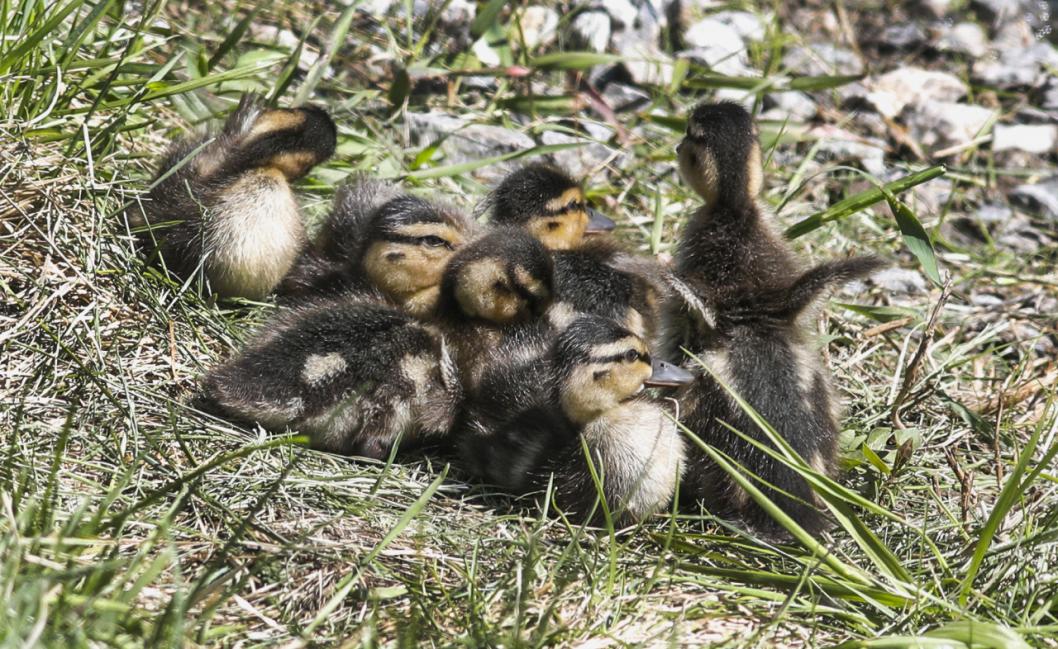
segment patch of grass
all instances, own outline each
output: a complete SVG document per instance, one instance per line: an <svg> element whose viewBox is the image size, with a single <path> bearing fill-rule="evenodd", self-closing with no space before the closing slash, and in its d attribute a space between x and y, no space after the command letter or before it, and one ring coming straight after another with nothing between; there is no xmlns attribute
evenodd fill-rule
<svg viewBox="0 0 1058 649"><path fill-rule="evenodd" d="M938 237L945 215L997 178L988 154L975 152L950 169L951 200L937 212L918 209L911 192L903 197L921 258L929 243L953 296L941 305L939 287L902 297L876 289L843 295L820 325L847 411L843 482L820 476L781 446L777 456L806 475L826 499L838 523L831 534L787 547L754 538L709 515L669 514L631 530L585 530L544 515L428 459L400 464L359 463L303 449L296 439L231 426L190 409L187 399L203 369L232 351L270 306L215 302L143 265L119 214L148 183L152 163L171 139L229 109L243 91L258 91L282 103L311 100L328 106L340 124L339 153L301 186L309 213L322 213L336 184L355 169L391 176L469 207L483 191L492 159L457 160L442 138L421 143L405 131L408 113L442 109L481 124L502 125L538 138L536 149L497 157L568 154L603 145L609 155L591 162L590 194L614 214L630 247L668 253L695 201L673 174L672 152L685 108L719 87L760 95L779 87L821 92L852 79L783 77L782 85L718 77L694 66L650 92L649 106L610 116L592 110L578 79L600 57L550 50L529 52L502 1L484 3L477 22L447 35L442 4L422 16L378 21L353 7L340 11L322 3L183 6L23 0L0 7L0 346L0 643L5 646L356 645L514 646L656 644L725 646L988 647L1055 646L1057 521L1055 370L1047 356L1044 304L1058 285L1045 257L1015 256L989 245L963 249ZM822 258L872 250L907 268L919 268L874 179L821 158L805 130L788 123L769 135L767 198L807 255ZM771 42L754 52L769 78L779 78L783 31L777 23ZM484 65L464 47L480 38L495 44L501 66ZM993 286L1002 310L971 299L982 282ZM545 144L541 132L575 133L574 143ZM586 124L612 129L610 140L582 132ZM906 173L921 181L934 173L917 164ZM475 90L474 78L494 78L495 88ZM924 335L937 304L935 331Z"/></svg>

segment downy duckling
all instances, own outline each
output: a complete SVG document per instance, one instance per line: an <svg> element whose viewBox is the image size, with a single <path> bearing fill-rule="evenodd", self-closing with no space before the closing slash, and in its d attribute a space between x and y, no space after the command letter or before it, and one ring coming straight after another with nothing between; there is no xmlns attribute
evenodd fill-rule
<svg viewBox="0 0 1058 649"><path fill-rule="evenodd" d="M270 293L292 266L305 242L305 228L290 183L333 154L336 143L336 126L325 111L312 105L293 109L269 109L256 95L246 95L215 136L186 139L171 148L161 163L154 184L140 210L130 210L129 222L135 229L146 228L139 238L146 249L158 248L166 267L185 279L201 269L212 290L224 296L261 299Z"/></svg>
<svg viewBox="0 0 1058 649"><path fill-rule="evenodd" d="M445 266L457 249L474 236L477 227L471 219L452 207L401 192L388 183L365 177L358 177L338 189L332 211L314 242L305 249L279 287L279 293L285 298L294 300L329 295L378 292L382 298L419 317L430 316L436 307Z"/></svg>
<svg viewBox="0 0 1058 649"><path fill-rule="evenodd" d="M554 294L553 265L549 254L535 238L519 228L498 227L457 251L447 265L441 284L436 320L453 346L465 385L475 384L483 371L481 356L499 344L501 340L536 322L549 310Z"/></svg>
<svg viewBox="0 0 1058 649"><path fill-rule="evenodd" d="M385 459L399 438L405 445L444 436L450 428L462 394L458 373L443 339L435 329L390 306L346 297L303 304L282 312L262 329L234 359L210 371L204 382L204 394L212 408L235 420L258 423L274 431L289 427L310 436L313 448L342 454Z"/></svg>
<svg viewBox="0 0 1058 649"><path fill-rule="evenodd" d="M660 294L666 291L660 266L650 260L624 251L612 238L589 236L613 230L614 222L588 206L581 186L562 169L544 164L533 164L512 172L493 191L485 201L492 223L516 225L527 230L552 251L558 300L548 316L559 330L580 313L590 313L617 320L637 334L651 340L654 335Z"/></svg>
<svg viewBox="0 0 1058 649"><path fill-rule="evenodd" d="M672 500L684 463L684 444L665 404L642 393L645 386L677 386L693 379L693 375L676 366L652 359L643 340L614 321L594 315L578 316L552 341L544 327L524 329L489 354L481 383L468 395L464 414L457 426L461 456L476 474L515 491L540 490L553 478L555 502L562 511L580 520L602 521L601 509L591 516L598 493L580 442L587 444L594 467L601 480L603 495L618 525L643 519L666 506ZM550 342L548 353L541 355L535 351Z"/></svg>
<svg viewBox="0 0 1058 649"><path fill-rule="evenodd" d="M829 474L836 470L837 415L825 368L810 341L809 319L825 290L878 269L883 263L870 256L825 263L803 273L792 250L755 200L762 187L761 151L752 117L736 103L698 105L688 120L687 134L678 147L679 174L705 201L692 216L679 243L675 272L694 292L701 305L696 309L672 299L668 309L668 328L663 353L678 355L681 346L700 357L717 375L758 411L815 470ZM684 423L702 439L756 475L766 493L807 531L818 533L826 520L809 485L790 469L722 426L721 421L768 445L766 437L719 384L690 358L683 365L699 376L679 394ZM692 444L683 494L704 503L716 513L739 516L763 533L781 535L784 530L698 448Z"/></svg>
<svg viewBox="0 0 1058 649"><path fill-rule="evenodd" d="M279 313L233 360L211 371L204 382L205 406L238 421L255 422L273 430L289 427L309 435L316 449L375 458L385 458L402 435L405 443L442 439L448 431L461 399L462 385L457 360L468 363L494 340L494 335L544 309L551 293L550 261L540 244L525 232L494 233L461 249L446 265L439 318L433 322L422 321L396 307L349 294L327 300L305 301Z"/></svg>

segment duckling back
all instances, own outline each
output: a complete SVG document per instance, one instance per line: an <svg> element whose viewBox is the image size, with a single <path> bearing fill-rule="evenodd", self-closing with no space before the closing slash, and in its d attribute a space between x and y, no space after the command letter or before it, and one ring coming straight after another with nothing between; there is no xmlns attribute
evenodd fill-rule
<svg viewBox="0 0 1058 649"><path fill-rule="evenodd" d="M406 444L447 434L462 394L456 371L439 334L410 316L384 305L341 298L287 310L268 323L235 358L211 371L204 382L206 395L227 416L277 429L288 427L309 434L316 449L383 459L402 435Z"/></svg>

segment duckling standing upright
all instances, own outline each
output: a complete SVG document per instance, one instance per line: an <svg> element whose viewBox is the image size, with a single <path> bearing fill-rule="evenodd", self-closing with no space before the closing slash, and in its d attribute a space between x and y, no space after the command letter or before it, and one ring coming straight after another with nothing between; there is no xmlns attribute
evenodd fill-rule
<svg viewBox="0 0 1058 649"><path fill-rule="evenodd" d="M660 295L665 292L661 268L649 260L627 253L610 238L589 236L613 230L614 222L588 206L581 186L560 168L542 164L533 164L512 172L495 188L486 201L492 223L517 225L531 233L553 252L557 301L548 316L559 329L579 313L590 313L617 320L638 335L653 339Z"/></svg>
<svg viewBox="0 0 1058 649"><path fill-rule="evenodd" d="M834 473L838 426L827 374L810 341L806 318L827 288L866 274L883 265L874 257L860 257L826 263L802 273L789 245L774 229L770 219L755 200L762 187L761 153L752 117L736 103L700 104L689 117L686 136L677 148L680 175L705 201L688 222L676 255L676 273L697 295L705 312L670 299L664 353L678 355L681 347L689 349L759 412L816 471ZM804 528L817 533L826 522L810 486L792 470L724 427L720 421L769 446L767 438L720 385L689 358L684 364L700 376L680 394L683 420L690 430L761 478L763 490ZM781 533L783 529L699 449L692 446L684 494L706 503L715 512L742 516L754 527L768 533Z"/></svg>
<svg viewBox="0 0 1058 649"><path fill-rule="evenodd" d="M437 320L423 321L393 306L349 293L327 300L305 300L272 319L236 358L210 371L204 382L204 404L235 420L259 423L274 430L290 427L310 435L314 447L334 452L378 458L386 458L399 438L406 444L442 439L448 432L463 394L458 360L465 362L482 345L490 324L497 329L545 308L550 289L549 261L541 246L524 232L517 236L485 238L463 248L446 265ZM544 260L543 271L533 263L533 258Z"/></svg>
<svg viewBox="0 0 1058 649"><path fill-rule="evenodd" d="M337 190L332 211L314 241L306 247L280 285L278 291L285 298L293 300L340 294L374 292L413 315L424 317L432 314L437 302L444 268L454 252L476 234L476 224L461 212L450 207L401 192L388 183L365 177L357 177Z"/></svg>
<svg viewBox="0 0 1058 649"><path fill-rule="evenodd" d="M247 94L216 136L187 139L172 147L161 163L153 186L142 205L142 210L130 209L130 225L147 230L139 236L145 248L157 248L168 268L184 279L201 270L213 291L226 296L260 299L269 294L292 266L305 242L304 225L290 183L333 154L336 142L335 125L324 110L311 106L292 109L267 109L258 97Z"/></svg>
<svg viewBox="0 0 1058 649"><path fill-rule="evenodd" d="M683 465L685 447L664 403L641 394L644 386L673 386L692 380L692 374L662 361L652 361L644 341L612 320L586 314L573 320L550 344L546 354L518 354L517 350L527 346L532 350L542 343L525 339L544 337L547 342L546 328L525 329L489 354L481 382L467 395L466 412L457 426L461 455L476 474L513 490L541 489L554 476L555 501L564 512L579 520L602 521L601 513L591 516L598 493L580 443L583 438L602 483L602 493L618 524L644 519L671 502Z"/></svg>

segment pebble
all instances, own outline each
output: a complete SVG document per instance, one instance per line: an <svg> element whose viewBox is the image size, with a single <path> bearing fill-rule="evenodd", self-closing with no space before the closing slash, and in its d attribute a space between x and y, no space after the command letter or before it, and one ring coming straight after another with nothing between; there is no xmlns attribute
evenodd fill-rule
<svg viewBox="0 0 1058 649"><path fill-rule="evenodd" d="M891 267L876 272L870 276L871 282L887 291L908 294L928 292L927 280L918 271L896 267Z"/></svg>
<svg viewBox="0 0 1058 649"><path fill-rule="evenodd" d="M818 138L817 150L822 154L840 162L848 160L859 161L866 171L876 176L884 174L885 170L884 158L885 148L885 142L862 137L846 130L830 126L812 128L808 134Z"/></svg>
<svg viewBox="0 0 1058 649"><path fill-rule="evenodd" d="M569 30L571 38L575 47L599 53L604 52L608 49L612 33L610 16L602 9L590 9L579 13L572 19Z"/></svg>
<svg viewBox="0 0 1058 649"><path fill-rule="evenodd" d="M944 26L941 30L935 47L941 51L954 53L976 58L985 56L989 51L987 36L983 28L976 23L968 22L961 22L951 26Z"/></svg>
<svg viewBox="0 0 1058 649"><path fill-rule="evenodd" d="M926 101L953 102L968 94L966 86L957 76L944 72L934 71L912 66L909 66L893 70L865 83L867 92L864 98L882 115L893 118L900 114L908 104Z"/></svg>
<svg viewBox="0 0 1058 649"><path fill-rule="evenodd" d="M1011 125L997 124L993 130L992 150L997 152L1011 150L1018 150L1036 154L1046 154L1055 152L1058 148L1058 126L1051 124L1023 124Z"/></svg>
<svg viewBox="0 0 1058 649"><path fill-rule="evenodd" d="M576 147L553 153L548 156L553 163L566 169L575 177L586 177L596 171L598 167L611 158L611 149L605 145L590 139L556 131L544 131L540 136L542 144L547 145L575 143L582 143L582 146Z"/></svg>
<svg viewBox="0 0 1058 649"><path fill-rule="evenodd" d="M682 53L684 57L696 59L717 73L730 76L743 76L748 73L746 47L742 38L733 27L713 18L706 18L688 27L683 36L684 44L691 48L688 52Z"/></svg>
<svg viewBox="0 0 1058 649"><path fill-rule="evenodd" d="M996 203L984 203L977 209L976 216L977 220L983 223L1001 223L1010 220L1013 214L1013 210L1007 205Z"/></svg>
<svg viewBox="0 0 1058 649"><path fill-rule="evenodd" d="M524 41L524 45L527 50L534 50L540 47L548 45L555 40L560 19L558 12L551 8L539 5L531 5L518 12L518 24Z"/></svg>
<svg viewBox="0 0 1058 649"><path fill-rule="evenodd" d="M650 103L651 97L648 93L636 87L621 83L615 82L607 84L600 94L609 107L616 112L635 110Z"/></svg>
<svg viewBox="0 0 1058 649"><path fill-rule="evenodd" d="M783 57L783 64L786 70L798 74L810 76L831 75L855 75L863 73L863 64L852 50L828 43L814 43L808 45L790 48L786 52Z"/></svg>
<svg viewBox="0 0 1058 649"><path fill-rule="evenodd" d="M1051 78L1046 69L1058 66L1058 51L1047 41L1039 41L1024 47L1002 47L996 56L982 59L974 63L972 70L972 77L980 83L1005 89L1024 87L1040 87Z"/></svg>
<svg viewBox="0 0 1058 649"><path fill-rule="evenodd" d="M439 149L444 155L443 164L456 164L478 160L534 147L537 143L528 135L499 126L471 123L457 116L441 112L419 113L408 112L406 118L413 146L426 146L443 139ZM486 165L473 173L483 179L496 180L511 168L510 164Z"/></svg>
<svg viewBox="0 0 1058 649"><path fill-rule="evenodd" d="M732 11L722 11L711 15L710 18L731 27L741 39L751 41L763 41L767 33L766 25L760 16L746 11Z"/></svg>
<svg viewBox="0 0 1058 649"><path fill-rule="evenodd" d="M766 95L767 103L770 107L760 115L761 119L773 119L777 121L783 121L788 118L795 120L808 120L814 117L818 111L818 104L805 93L797 91L773 93Z"/></svg>
<svg viewBox="0 0 1058 649"><path fill-rule="evenodd" d="M982 130L992 117L993 111L984 107L966 104L932 100L917 102L906 107L901 116L914 138L927 149L937 150L967 143L980 135Z"/></svg>
<svg viewBox="0 0 1058 649"><path fill-rule="evenodd" d="M1011 202L1029 212L1043 216L1058 223L1058 175L1036 184L1023 184L1012 190L1009 195Z"/></svg>
<svg viewBox="0 0 1058 649"><path fill-rule="evenodd" d="M917 48L926 42L927 36L925 30L916 22L908 22L890 25L884 29L878 37L878 42L885 47L896 50Z"/></svg>

